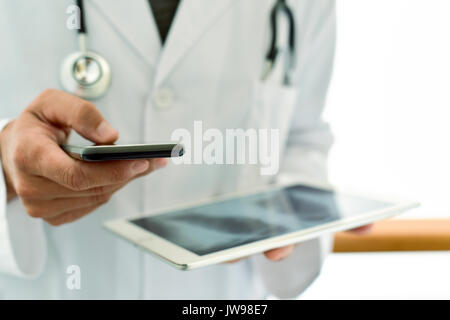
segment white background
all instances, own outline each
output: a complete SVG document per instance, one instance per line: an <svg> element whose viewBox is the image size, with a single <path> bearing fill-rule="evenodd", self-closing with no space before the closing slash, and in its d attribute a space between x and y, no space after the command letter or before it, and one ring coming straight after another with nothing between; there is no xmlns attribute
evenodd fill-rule
<svg viewBox="0 0 450 320"><path fill-rule="evenodd" d="M450 198L450 0L338 0L338 37L335 67L325 118L331 123L337 139L330 158L331 179L335 182L381 193L398 195L420 201L423 207L401 216L405 218L449 218ZM319 278L302 297L306 299L327 298L446 299L450 299L450 252L406 252L402 253L376 253L332 254L327 260Z"/></svg>
<svg viewBox="0 0 450 320"><path fill-rule="evenodd" d="M450 217L450 71L450 0L337 0L338 28L337 52L333 77L325 117L331 124L336 137L336 143L331 153L330 163L331 179L335 182L384 193L397 195L418 200L422 203L422 208L404 216L409 217Z"/></svg>

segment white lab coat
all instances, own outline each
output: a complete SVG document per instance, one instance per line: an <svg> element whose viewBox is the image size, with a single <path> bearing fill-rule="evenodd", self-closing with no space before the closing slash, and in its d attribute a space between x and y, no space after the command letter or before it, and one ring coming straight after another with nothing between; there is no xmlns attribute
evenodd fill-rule
<svg viewBox="0 0 450 320"><path fill-rule="evenodd" d="M110 62L113 74L112 85L107 94L94 102L105 117L120 132L121 142L167 141L175 128L186 128L192 131L194 120L202 120L204 128L280 128L283 136L280 174L274 178L290 177L324 179L326 175L326 156L332 140L329 127L320 120L332 67L335 35L334 0L307 0L289 1L294 10L297 23L298 55L293 87L284 87L277 73L266 84L260 81L269 35L269 13L275 0L182 0L165 46L161 48L159 37L147 0L85 0L89 48L101 54ZM319 272L329 242L314 240L298 245L292 255L282 262L269 262L260 254L232 265L224 264L186 272L177 270L102 229L102 222L110 219L147 214L164 207L258 186L269 181L260 175L258 166L228 165L170 165L165 169L133 182L115 195L109 203L77 222L55 228L27 215L18 199L6 204L3 177L0 186L0 298L103 298L224 298L263 298L269 293L283 298L296 296L310 284ZM2 42L0 53L0 119L15 118L45 88L60 88L58 77L61 63L66 56L77 49L76 33L66 27L66 9L73 2L56 0L0 0L0 38ZM67 267L78 265L81 271L81 290L70 290L67 286Z"/></svg>

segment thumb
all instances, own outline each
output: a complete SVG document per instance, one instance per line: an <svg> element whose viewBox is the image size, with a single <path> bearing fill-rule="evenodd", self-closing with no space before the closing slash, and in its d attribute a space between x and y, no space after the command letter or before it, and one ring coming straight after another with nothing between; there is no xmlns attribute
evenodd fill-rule
<svg viewBox="0 0 450 320"><path fill-rule="evenodd" d="M96 107L90 102L64 92L58 90L50 89L40 94L38 98L32 102L29 108L33 112L38 114L41 118L58 127L71 128L85 138L95 143L102 144L112 143L118 139L118 132L107 122Z"/></svg>

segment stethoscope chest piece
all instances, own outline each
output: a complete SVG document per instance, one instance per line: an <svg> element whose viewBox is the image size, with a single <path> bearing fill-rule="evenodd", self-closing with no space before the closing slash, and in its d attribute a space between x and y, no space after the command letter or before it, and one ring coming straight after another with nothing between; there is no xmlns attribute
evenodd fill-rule
<svg viewBox="0 0 450 320"><path fill-rule="evenodd" d="M111 70L107 61L101 56L92 52L83 52L79 51L71 54L64 60L61 68L60 81L63 89L80 97L86 99L95 99L100 97L105 94L109 87L111 82Z"/></svg>

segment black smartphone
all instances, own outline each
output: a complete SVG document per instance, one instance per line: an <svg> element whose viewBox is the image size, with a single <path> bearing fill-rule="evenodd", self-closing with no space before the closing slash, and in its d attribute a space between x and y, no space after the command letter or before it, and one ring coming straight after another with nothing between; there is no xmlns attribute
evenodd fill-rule
<svg viewBox="0 0 450 320"><path fill-rule="evenodd" d="M118 145L97 145L87 146L61 145L62 149L72 157L80 160L94 162L102 161L121 160L151 159L156 158L162 158L181 157L184 153L184 147L182 144L172 143L156 143L152 144L140 144Z"/></svg>

